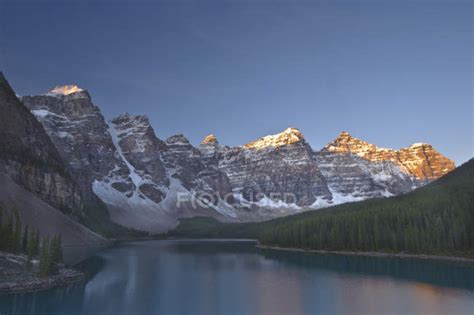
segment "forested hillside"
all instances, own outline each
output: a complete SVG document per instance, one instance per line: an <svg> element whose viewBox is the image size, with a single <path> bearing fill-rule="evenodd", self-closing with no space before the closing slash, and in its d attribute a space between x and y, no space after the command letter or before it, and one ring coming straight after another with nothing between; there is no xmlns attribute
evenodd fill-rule
<svg viewBox="0 0 474 315"><path fill-rule="evenodd" d="M262 243L286 247L297 247L315 249L361 251L405 251L413 253L446 253L469 252L474 248L474 160L471 160L443 178L423 188L402 196L386 199L373 200L339 206L329 211L311 213L295 218L291 218L271 229L266 229L259 237Z"/></svg>
<svg viewBox="0 0 474 315"><path fill-rule="evenodd" d="M314 211L257 224L223 224L201 219L183 222L172 235L179 236L218 237L239 237L258 238L262 244L275 246L313 249L347 251L377 251L457 255L472 256L474 251L474 159L471 160L440 179L424 187L405 195L383 199L376 199L332 207L324 210Z"/></svg>

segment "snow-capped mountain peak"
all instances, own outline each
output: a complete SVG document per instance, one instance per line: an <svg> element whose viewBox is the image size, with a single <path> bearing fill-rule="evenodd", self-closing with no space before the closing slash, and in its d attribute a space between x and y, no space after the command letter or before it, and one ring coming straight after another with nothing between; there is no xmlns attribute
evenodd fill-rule
<svg viewBox="0 0 474 315"><path fill-rule="evenodd" d="M48 92L47 91L47 95L68 95L79 92L81 92L85 91L76 85L63 85L61 86L57 86L52 89Z"/></svg>
<svg viewBox="0 0 474 315"><path fill-rule="evenodd" d="M341 131L341 132L338 136L337 138L351 138L352 136L346 131Z"/></svg>
<svg viewBox="0 0 474 315"><path fill-rule="evenodd" d="M432 146L430 144L424 143L414 143L408 147L413 148L428 146Z"/></svg>
<svg viewBox="0 0 474 315"><path fill-rule="evenodd" d="M218 141L214 134L210 134L206 136L201 143L202 144L218 144Z"/></svg>
<svg viewBox="0 0 474 315"><path fill-rule="evenodd" d="M261 149L269 147L278 147L295 143L302 141L304 138L302 134L298 129L293 127L290 127L277 134L265 136L254 141L244 145L244 148L251 149Z"/></svg>

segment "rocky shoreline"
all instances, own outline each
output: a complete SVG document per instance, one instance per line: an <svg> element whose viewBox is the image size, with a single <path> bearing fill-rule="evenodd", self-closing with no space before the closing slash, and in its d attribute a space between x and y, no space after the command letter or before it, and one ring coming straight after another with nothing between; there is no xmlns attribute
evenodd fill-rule
<svg viewBox="0 0 474 315"><path fill-rule="evenodd" d="M56 274L45 277L39 277L37 271L39 262L34 260L28 264L28 260L26 256L0 252L0 294L9 294L23 292L28 292L45 290L70 284L85 279L85 273L63 266L62 265Z"/></svg>
<svg viewBox="0 0 474 315"><path fill-rule="evenodd" d="M430 260L434 260L452 262L459 262L463 263L474 264L474 258L461 257L457 256L450 256L434 255L418 254L396 253L374 252L363 252L341 251L318 250L295 248L284 247L261 245L263 244L258 244L254 247L261 249L265 249L285 251L301 252L323 254L347 255L356 256L384 257L401 258L409 258Z"/></svg>

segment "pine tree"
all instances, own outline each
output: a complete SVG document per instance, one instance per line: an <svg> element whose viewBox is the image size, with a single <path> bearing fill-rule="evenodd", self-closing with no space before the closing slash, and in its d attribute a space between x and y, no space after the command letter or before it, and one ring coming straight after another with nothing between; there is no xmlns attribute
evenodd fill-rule
<svg viewBox="0 0 474 315"><path fill-rule="evenodd" d="M56 264L60 262L60 254L61 256L60 250L61 252L60 244L60 240L59 236L54 236L51 241L50 249L51 255L51 259L52 263Z"/></svg>
<svg viewBox="0 0 474 315"><path fill-rule="evenodd" d="M60 234L58 237L58 263L63 263L64 260L63 253L62 236Z"/></svg>
<svg viewBox="0 0 474 315"><path fill-rule="evenodd" d="M34 256L39 256L40 254L40 235L39 230L36 230L33 247L34 251Z"/></svg>
<svg viewBox="0 0 474 315"><path fill-rule="evenodd" d="M34 230L32 229L29 234L28 249L28 261L32 261L31 260L34 256L34 247L33 249L35 242L35 238L36 234Z"/></svg>
<svg viewBox="0 0 474 315"><path fill-rule="evenodd" d="M6 237L4 232L3 219L3 209L0 205L0 250L6 250Z"/></svg>
<svg viewBox="0 0 474 315"><path fill-rule="evenodd" d="M13 245L12 250L15 254L16 253L20 252L22 243L21 245L22 228L21 219L19 213L17 208L13 209L13 213L15 218L15 227L13 237Z"/></svg>
<svg viewBox="0 0 474 315"><path fill-rule="evenodd" d="M13 237L13 216L10 212L10 215L8 219L7 224L4 230L5 238L5 250L11 252L14 246L13 245L14 242Z"/></svg>
<svg viewBox="0 0 474 315"><path fill-rule="evenodd" d="M51 272L51 263L50 250L49 237L47 236L43 239L40 258L39 270L40 276L44 276L42 277L48 276Z"/></svg>
<svg viewBox="0 0 474 315"><path fill-rule="evenodd" d="M59 264L63 262L62 239L61 241L61 235L57 235L51 239L50 248L51 272L56 272L58 265Z"/></svg>
<svg viewBox="0 0 474 315"><path fill-rule="evenodd" d="M21 250L23 253L27 253L29 252L28 249L29 233L29 229L28 225L26 225L23 234Z"/></svg>

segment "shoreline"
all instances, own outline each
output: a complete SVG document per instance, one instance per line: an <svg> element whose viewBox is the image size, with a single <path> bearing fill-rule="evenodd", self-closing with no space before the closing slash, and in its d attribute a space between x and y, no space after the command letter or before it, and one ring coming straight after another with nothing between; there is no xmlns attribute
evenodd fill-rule
<svg viewBox="0 0 474 315"><path fill-rule="evenodd" d="M242 238L194 238L187 237L183 238L171 238L163 239L161 240L181 241L194 241L213 242L251 242L258 243L258 239Z"/></svg>
<svg viewBox="0 0 474 315"><path fill-rule="evenodd" d="M44 277L38 276L39 261L36 259L29 261L27 256L23 254L16 254L4 252L0 252L0 295L4 295L20 293L41 291L63 286L78 282L86 278L86 273L62 264L58 265L57 273Z"/></svg>
<svg viewBox="0 0 474 315"><path fill-rule="evenodd" d="M457 256L450 256L434 255L418 254L396 253L374 252L331 251L329 250L318 250L297 248L285 247L263 245L259 243L254 247L261 249L265 249L282 251L301 252L305 253L328 254L350 256L382 257L383 258L408 258L413 259L430 260L450 262L457 262L473 264L474 266L474 258L470 258Z"/></svg>
<svg viewBox="0 0 474 315"><path fill-rule="evenodd" d="M0 283L0 295L5 295L23 293L29 293L43 291L69 285L74 283L79 282L85 278L85 273L72 269L63 269L59 274L51 276L44 278L34 278L30 280L15 281L9 282Z"/></svg>
<svg viewBox="0 0 474 315"><path fill-rule="evenodd" d="M308 253L325 254L352 256L380 257L385 258L396 258L428 260L451 262L466 263L474 265L474 258L458 256L432 255L424 254L395 253L379 252L348 251L340 251L320 250L275 246L263 245L259 243L257 239L224 238L212 238L172 237L166 237L161 239L153 239L151 240L184 241L200 241L207 242L211 241L218 242L255 242L255 248L262 249ZM148 241L145 239L135 241ZM134 240L132 240L123 242L129 242Z"/></svg>

